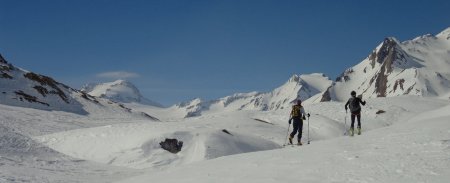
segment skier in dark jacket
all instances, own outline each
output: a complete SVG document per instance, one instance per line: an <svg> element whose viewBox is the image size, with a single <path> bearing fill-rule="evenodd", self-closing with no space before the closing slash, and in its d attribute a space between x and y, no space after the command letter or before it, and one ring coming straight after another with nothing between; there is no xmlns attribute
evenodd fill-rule
<svg viewBox="0 0 450 183"><path fill-rule="evenodd" d="M354 134L354 127L355 117L357 117L358 123L357 134L360 135L361 135L361 108L360 104L365 105L366 103L366 101L361 101L363 100L359 97L356 97L356 92L354 91L351 92L351 97L347 102L345 105L345 109L347 112L348 107L350 108L351 116L351 122L350 135L353 136Z"/></svg>
<svg viewBox="0 0 450 183"><path fill-rule="evenodd" d="M293 106L290 115L289 123L290 125L293 119L293 130L289 137L289 141L291 145L292 144L292 140L297 132L298 130L298 141L297 145L302 145L301 141L302 135L303 124L303 120L306 120L306 114L304 109L302 105L301 104L301 99L297 100L297 104Z"/></svg>

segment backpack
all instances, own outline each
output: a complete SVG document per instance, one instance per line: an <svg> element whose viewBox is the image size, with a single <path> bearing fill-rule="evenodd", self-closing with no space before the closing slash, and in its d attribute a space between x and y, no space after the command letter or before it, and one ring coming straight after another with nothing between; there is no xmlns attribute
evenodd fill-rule
<svg viewBox="0 0 450 183"><path fill-rule="evenodd" d="M361 105L360 107L358 98L354 97L353 97L349 99L349 107L351 112L355 112L361 109Z"/></svg>
<svg viewBox="0 0 450 183"><path fill-rule="evenodd" d="M301 110L302 106L300 105L294 105L291 112L292 117L301 117Z"/></svg>

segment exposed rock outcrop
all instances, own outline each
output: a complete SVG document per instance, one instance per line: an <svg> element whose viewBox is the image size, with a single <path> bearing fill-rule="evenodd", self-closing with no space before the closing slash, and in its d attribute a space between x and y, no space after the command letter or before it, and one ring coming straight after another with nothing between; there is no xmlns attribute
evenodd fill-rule
<svg viewBox="0 0 450 183"><path fill-rule="evenodd" d="M166 138L165 141L160 142L160 145L163 149L175 154L182 150L183 142L176 139L170 139Z"/></svg>

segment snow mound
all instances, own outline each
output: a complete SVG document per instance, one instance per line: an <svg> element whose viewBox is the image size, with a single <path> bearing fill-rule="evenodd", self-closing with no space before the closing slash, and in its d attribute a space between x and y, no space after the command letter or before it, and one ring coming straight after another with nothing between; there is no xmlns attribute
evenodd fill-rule
<svg viewBox="0 0 450 183"><path fill-rule="evenodd" d="M232 131L216 130L200 128L188 131L174 131L172 130L183 129L178 125L168 125L156 124L150 125L143 123L141 124L114 125L102 127L75 130L36 137L35 139L60 152L77 158L89 160L101 163L132 168L164 168L235 154L279 148L280 146L271 141ZM159 143L166 138L173 138L183 142L183 146L180 152L174 154L162 149Z"/></svg>

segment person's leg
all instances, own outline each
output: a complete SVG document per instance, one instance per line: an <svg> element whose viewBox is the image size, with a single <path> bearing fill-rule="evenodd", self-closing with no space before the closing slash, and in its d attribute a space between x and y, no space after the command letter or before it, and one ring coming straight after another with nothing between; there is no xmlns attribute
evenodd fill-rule
<svg viewBox="0 0 450 183"><path fill-rule="evenodd" d="M350 136L353 136L354 132L354 130L355 116L356 116L353 112L351 115L351 126L349 132L350 130L349 134L350 132Z"/></svg>
<svg viewBox="0 0 450 183"><path fill-rule="evenodd" d="M355 116L353 112L351 115L351 128L354 128Z"/></svg>
<svg viewBox="0 0 450 183"><path fill-rule="evenodd" d="M292 138L294 137L298 130L298 123L296 119L294 117L293 122L293 130L290 135L289 140L291 144L292 142Z"/></svg>
<svg viewBox="0 0 450 183"><path fill-rule="evenodd" d="M358 125L357 131L358 135L361 135L361 114L360 113L357 115Z"/></svg>
<svg viewBox="0 0 450 183"><path fill-rule="evenodd" d="M299 125L298 130L299 134L298 135L298 142L300 143L301 142L302 134L303 124L303 120L299 120L298 125L299 123L298 127Z"/></svg>
<svg viewBox="0 0 450 183"><path fill-rule="evenodd" d="M361 128L361 115L362 114L358 113L357 118L358 124L358 128Z"/></svg>

